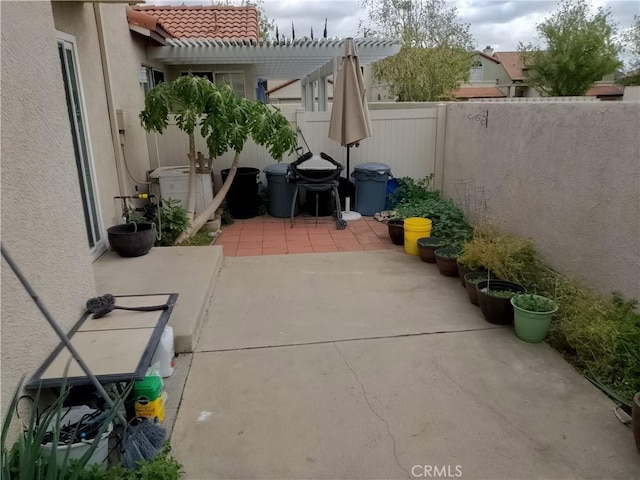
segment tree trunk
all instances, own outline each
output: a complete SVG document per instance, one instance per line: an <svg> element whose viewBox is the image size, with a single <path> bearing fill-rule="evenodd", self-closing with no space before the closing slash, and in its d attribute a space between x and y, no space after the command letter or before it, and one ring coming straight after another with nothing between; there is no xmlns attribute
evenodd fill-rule
<svg viewBox="0 0 640 480"><path fill-rule="evenodd" d="M221 204L229 190L236 174L240 156L240 152L235 152L234 158L228 175L226 180L209 205L205 209L204 211L199 213L197 217L191 222L191 226L178 237L175 244L178 244L189 238L199 231L202 227L215 212Z"/></svg>
<svg viewBox="0 0 640 480"><path fill-rule="evenodd" d="M187 203L185 208L189 222L192 224L194 220L194 216L196 201L196 192L197 188L196 179L196 162L195 141L194 134L190 132L189 137L189 185Z"/></svg>

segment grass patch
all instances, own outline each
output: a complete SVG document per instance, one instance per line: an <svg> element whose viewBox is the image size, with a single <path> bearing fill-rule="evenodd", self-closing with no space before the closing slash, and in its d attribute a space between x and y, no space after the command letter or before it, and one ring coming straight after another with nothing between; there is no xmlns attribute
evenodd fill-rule
<svg viewBox="0 0 640 480"><path fill-rule="evenodd" d="M199 230L195 235L179 244L179 246L206 246L210 245L215 238L209 234L213 233L209 230L203 228L203 229Z"/></svg>

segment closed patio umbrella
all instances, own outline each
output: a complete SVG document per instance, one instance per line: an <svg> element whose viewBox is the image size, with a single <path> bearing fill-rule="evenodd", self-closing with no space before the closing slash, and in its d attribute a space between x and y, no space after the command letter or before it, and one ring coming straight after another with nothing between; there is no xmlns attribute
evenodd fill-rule
<svg viewBox="0 0 640 480"><path fill-rule="evenodd" d="M351 146L358 146L360 141L371 136L371 129L367 101L365 96L366 90L362 73L359 62L355 41L351 38L346 38L344 45L344 50L333 86L333 101L329 131L329 138L347 147L347 166L346 170L347 180L349 180L350 172L349 154ZM343 219L348 220L354 220L361 217L357 212L350 212L350 199L347 197Z"/></svg>

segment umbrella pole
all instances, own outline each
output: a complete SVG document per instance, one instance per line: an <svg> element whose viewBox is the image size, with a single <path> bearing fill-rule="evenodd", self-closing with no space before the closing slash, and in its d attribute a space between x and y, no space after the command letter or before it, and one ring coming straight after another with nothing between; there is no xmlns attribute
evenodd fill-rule
<svg viewBox="0 0 640 480"><path fill-rule="evenodd" d="M357 220L361 218L361 214L357 212L351 210L351 200L349 195L350 183L350 147L351 146L347 145L347 160L346 164L347 166L346 170L347 186L347 190L345 198L345 205L343 206L344 210L342 213L342 219L346 221L352 221Z"/></svg>
<svg viewBox="0 0 640 480"><path fill-rule="evenodd" d="M351 146L347 145L347 155L346 160L347 158L346 165L347 165L346 172L346 177L349 182L350 180L350 147Z"/></svg>

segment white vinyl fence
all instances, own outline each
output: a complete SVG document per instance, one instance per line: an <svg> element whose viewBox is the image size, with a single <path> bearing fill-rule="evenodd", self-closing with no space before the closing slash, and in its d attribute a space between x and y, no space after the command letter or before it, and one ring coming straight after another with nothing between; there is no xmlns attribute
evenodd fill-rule
<svg viewBox="0 0 640 480"><path fill-rule="evenodd" d="M438 165L442 166L444 151L444 129L446 106L432 105L421 108L374 110L370 111L372 130L372 136L362 141L359 147L352 147L350 151L350 164L352 172L355 165L366 162L379 162L389 165L394 177L405 177L422 178L439 170ZM299 126L311 150L315 153L324 152L346 166L346 148L328 138L330 112L306 112L299 110L294 112L285 110L283 113L295 128ZM148 139L151 165L152 169L167 166L187 165L188 137L176 127L175 122L170 122L168 129L161 135L150 133ZM275 163L266 150L249 140L241 155L240 166L257 168L262 171L267 165ZM227 153L221 157L214 160L214 177L217 189L220 184L220 169L230 168L233 158L233 153ZM205 140L198 134L196 140L196 150L201 151L208 157ZM307 147L299 134L298 143L306 153ZM288 162L295 160L296 154L282 160Z"/></svg>

